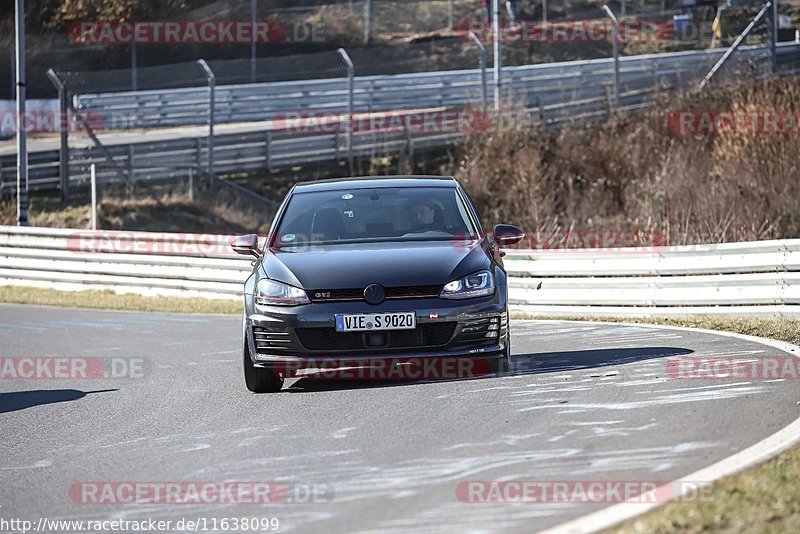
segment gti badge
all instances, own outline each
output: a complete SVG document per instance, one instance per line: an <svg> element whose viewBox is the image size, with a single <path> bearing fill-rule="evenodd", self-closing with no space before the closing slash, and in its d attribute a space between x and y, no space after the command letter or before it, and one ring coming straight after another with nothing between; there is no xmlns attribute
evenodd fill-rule
<svg viewBox="0 0 800 534"><path fill-rule="evenodd" d="M437 312L430 312L429 315L429 319L433 321L438 320L439 317L439 313Z"/></svg>

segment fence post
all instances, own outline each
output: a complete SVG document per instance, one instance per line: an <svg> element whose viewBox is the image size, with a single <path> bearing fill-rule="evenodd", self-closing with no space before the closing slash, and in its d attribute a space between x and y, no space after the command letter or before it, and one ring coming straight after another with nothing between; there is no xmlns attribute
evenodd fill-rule
<svg viewBox="0 0 800 534"><path fill-rule="evenodd" d="M96 171L96 166L93 162L90 166L91 199L92 206L91 209L91 230L97 230L97 194Z"/></svg>
<svg viewBox="0 0 800 534"><path fill-rule="evenodd" d="M348 77L348 125L347 129L348 149L348 155L349 171L352 176L354 171L353 152L353 133L354 83L354 64L344 48L339 48L337 51L345 62L347 67Z"/></svg>
<svg viewBox="0 0 800 534"><path fill-rule="evenodd" d="M492 19L493 35L494 71L494 112L499 113L500 108L502 64L500 37L500 15L499 0L492 0L493 3L492 8L493 15Z"/></svg>
<svg viewBox="0 0 800 534"><path fill-rule="evenodd" d="M699 90L704 88L707 84L735 51L749 34L772 7L772 2L768 1L750 23L712 68L700 83L697 88Z"/></svg>
<svg viewBox="0 0 800 534"><path fill-rule="evenodd" d="M486 62L487 58L486 49L478 36L474 32L470 31L469 33L469 37L478 48L480 56L480 61L479 66L480 70L481 82L482 108L484 115L486 115L488 106L487 84L486 77Z"/></svg>
<svg viewBox="0 0 800 534"><path fill-rule="evenodd" d="M17 74L16 93L16 120L17 128L16 135L17 157L17 222L19 226L28 226L28 190L29 186L28 163L27 136L26 128L24 124L24 118L26 111L26 66L25 43L24 0L16 0L15 5L16 67Z"/></svg>
<svg viewBox="0 0 800 534"><path fill-rule="evenodd" d="M619 94L620 84L619 61L619 22L617 18L607 5L602 5L603 9L608 18L612 21L612 46L614 62L614 102L616 107L619 107ZM623 0L623 9L622 14L625 15L625 4Z"/></svg>
<svg viewBox="0 0 800 534"><path fill-rule="evenodd" d="M366 0L364 7L364 28L363 45L369 45L371 40L371 35L372 13L372 0Z"/></svg>
<svg viewBox="0 0 800 534"><path fill-rule="evenodd" d="M60 185L62 202L69 202L68 160L69 156L68 139L69 129L71 126L71 119L68 109L67 96L66 87L52 68L46 72L47 77L56 88L58 92L59 102L59 119L58 123L60 130L60 141L59 164Z"/></svg>
<svg viewBox="0 0 800 534"><path fill-rule="evenodd" d="M454 29L454 17L453 4L453 0L448 0L448 27L449 31L453 31Z"/></svg>
<svg viewBox="0 0 800 534"><path fill-rule="evenodd" d="M768 11L767 33L771 67L771 72L774 74L778 72L777 55L777 50L776 50L778 35L778 23L777 0L773 0L771 8Z"/></svg>
<svg viewBox="0 0 800 534"><path fill-rule="evenodd" d="M251 0L250 4L251 26L251 45L250 56L251 54L250 63L250 77L251 83L255 83L256 79L256 57L257 53L256 46L256 33L257 11L256 0Z"/></svg>
<svg viewBox="0 0 800 534"><path fill-rule="evenodd" d="M209 175L214 175L214 158L213 154L214 144L214 121L215 99L215 87L216 79L212 70L204 59L200 59L196 62L205 72L207 76L209 93L208 116L208 128L209 126L208 137L207 170Z"/></svg>

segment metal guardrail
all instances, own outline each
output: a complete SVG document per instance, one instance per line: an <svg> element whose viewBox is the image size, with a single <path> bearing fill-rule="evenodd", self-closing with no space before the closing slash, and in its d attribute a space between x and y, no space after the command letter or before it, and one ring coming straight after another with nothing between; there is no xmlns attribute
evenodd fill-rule
<svg viewBox="0 0 800 534"><path fill-rule="evenodd" d="M725 49L620 57L621 92L618 107L612 100L613 58L504 68L505 90L546 123L580 122L608 116L612 110L629 111L644 108L660 92L688 87L701 78ZM240 134L215 134L213 172L220 174L236 171L256 171L318 162L344 160L348 152L348 136L333 134L289 134L261 124L243 124ZM218 122L267 120L287 111L318 113L348 110L347 78L338 79L225 86L216 87L215 117ZM480 69L470 70L354 78L354 105L357 112L379 112L383 110L419 109L425 106L451 108L480 103L481 86ZM191 130L168 140L103 140L108 155L93 147L71 147L69 162L70 186L88 183L90 164L96 163L100 179L112 179L119 169L162 168L164 173L171 173L170 167L199 166L208 159L208 137ZM208 90L204 88L182 89L78 96L75 103L84 109L108 116L132 114L125 127L201 124L207 122ZM353 135L353 155L364 156L445 145L464 137L460 132L410 134L396 131L373 135ZM48 150L29 154L29 189L34 190L59 188L59 150ZM0 155L0 195L15 191L16 173L15 154ZM800 45L789 43L778 46L779 59L800 73ZM766 46L752 46L739 49L739 60L753 60L766 55ZM164 176L145 172L145 179ZM607 88L605 94L597 95L599 86Z"/></svg>
<svg viewBox="0 0 800 534"><path fill-rule="evenodd" d="M316 162L344 160L348 153L348 135L339 133L300 135L258 128L251 132L215 135L214 144L214 174L247 171L269 170ZM207 159L208 144L205 136L104 146L105 152L92 147L76 147L70 149L69 172L71 186L86 186L89 182L89 169L92 164L96 164L98 182L118 180L117 166L127 169L135 180L155 180L174 177L176 168L203 167ZM360 132L353 135L353 155L360 156L392 154L445 145L463 138L460 132L430 133L409 133L394 130L379 132ZM57 188L59 184L59 152L55 151L31 153L29 157L29 189L36 190ZM0 191L7 193L16 189L16 155L0 156ZM116 165L109 164L106 153L112 157Z"/></svg>
<svg viewBox="0 0 800 534"><path fill-rule="evenodd" d="M434 107L459 107L482 102L483 75L490 86L495 75L491 70L469 69L376 76L356 76L353 80L353 105L355 111L365 112ZM349 109L349 79L342 78L217 86L215 90L214 116L217 123L269 120L284 112L343 112ZM205 124L209 104L208 89L204 87L74 95L73 107L93 112L107 124L122 129L194 125ZM539 64L503 68L503 98L513 97L527 107L537 102L549 103L588 99L597 94L598 85L612 85L615 74L613 57L590 60ZM620 57L621 92L629 91L637 85L659 83L682 88L705 75L727 50L722 48L705 50ZM777 47L778 64L786 70L797 71L800 47L794 43L782 43ZM766 45L740 47L736 60L745 61L767 57ZM488 101L493 100L493 94L487 94Z"/></svg>
<svg viewBox="0 0 800 534"><path fill-rule="evenodd" d="M508 251L505 265L510 276L509 297L511 310L536 316L595 315L618 316L678 316L713 314L800 317L800 239L657 248L583 249ZM234 298L241 297L242 284L251 269L249 258L233 254L229 245L234 236L79 230L0 226L0 285L32 286L66 290L101 289L148 294Z"/></svg>
<svg viewBox="0 0 800 534"><path fill-rule="evenodd" d="M220 86L216 87L214 113L217 123L268 120L283 112L345 112L348 108L348 78L343 78ZM354 78L354 110L366 112L405 109L467 106L481 101L481 69L470 69L376 76L359 76ZM94 113L103 119L105 124L122 128L166 127L205 124L209 104L208 89L203 87L164 90L75 95L73 101L74 108ZM598 59L503 68L503 99L512 94L529 105L538 100L546 104L567 99L580 100L596 95L598 84L612 84L614 75L613 58ZM620 57L620 80L625 91L625 84L665 82L685 86L700 73L704 74L724 53L724 49ZM739 58L757 57L766 53L765 47L742 47ZM494 72L486 71L487 83L493 84Z"/></svg>

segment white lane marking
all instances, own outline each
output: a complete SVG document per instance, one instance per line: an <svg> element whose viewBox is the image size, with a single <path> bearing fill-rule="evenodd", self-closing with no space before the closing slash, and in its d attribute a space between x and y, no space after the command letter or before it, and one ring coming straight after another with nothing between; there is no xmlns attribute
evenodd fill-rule
<svg viewBox="0 0 800 534"><path fill-rule="evenodd" d="M343 439L347 437L347 433L353 430L357 430L357 427L347 427L338 430L331 436L335 439Z"/></svg>
<svg viewBox="0 0 800 534"><path fill-rule="evenodd" d="M0 467L0 471L11 471L32 469L49 467L53 464L48 460L41 460L36 462L32 465L27 466L11 467Z"/></svg>
<svg viewBox="0 0 800 534"><path fill-rule="evenodd" d="M576 409L607 410L632 410L664 405L703 401L722 400L753 394L766 392L768 388L760 387L738 387L720 390L692 392L680 395L661 395L646 400L617 403L570 403L570 407ZM563 407L564 402L560 400L558 404L546 404L521 408L516 412L523 412Z"/></svg>
<svg viewBox="0 0 800 534"><path fill-rule="evenodd" d="M625 382L621 382L614 385L620 387L628 387L645 385L649 385L667 382L669 379L661 377L663 378L648 379L640 380L630 380Z"/></svg>
<svg viewBox="0 0 800 534"><path fill-rule="evenodd" d="M749 385L753 382L739 382L737 383L729 383L717 384L705 386L701 386L682 388L671 389L663 390L659 390L655 392L659 394L666 393L686 391L694 391L710 389L725 388L737 386L742 385ZM644 394L651 395L654 393L652 392L639 391L633 393L637 394Z"/></svg>
<svg viewBox="0 0 800 534"><path fill-rule="evenodd" d="M585 426L606 425L617 424L625 422L624 420L613 420L609 421L584 422L563 423L563 425L568 426Z"/></svg>
<svg viewBox="0 0 800 534"><path fill-rule="evenodd" d="M236 349L234 350L216 351L214 352L200 353L200 356L208 356L213 355L230 354L237 353L241 350L240 349Z"/></svg>
<svg viewBox="0 0 800 534"><path fill-rule="evenodd" d="M201 443L202 444L198 444L190 446L186 448L175 451L176 452L188 452L200 450L208 449L211 447L209 444L205 444Z"/></svg>

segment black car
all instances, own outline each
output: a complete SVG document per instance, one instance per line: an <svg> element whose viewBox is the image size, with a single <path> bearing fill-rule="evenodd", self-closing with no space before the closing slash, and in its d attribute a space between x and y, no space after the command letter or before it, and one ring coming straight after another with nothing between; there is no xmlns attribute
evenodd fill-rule
<svg viewBox="0 0 800 534"><path fill-rule="evenodd" d="M280 206L262 250L255 234L237 237L232 246L236 252L256 256L253 271L245 282L243 330L244 371L247 388L254 392L280 391L284 379L311 362L350 362L356 365L399 356L430 364L432 358L481 359L490 362L490 373L508 369L510 354L506 275L498 246L515 244L525 235L520 228L500 224L487 236L472 204L462 186L454 178L409 176L386 178L363 177L300 183L293 187Z"/></svg>

